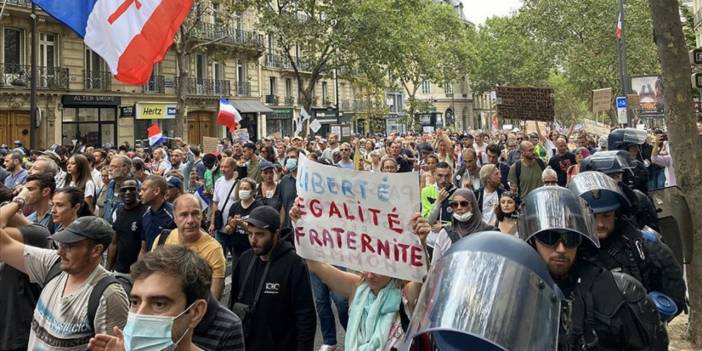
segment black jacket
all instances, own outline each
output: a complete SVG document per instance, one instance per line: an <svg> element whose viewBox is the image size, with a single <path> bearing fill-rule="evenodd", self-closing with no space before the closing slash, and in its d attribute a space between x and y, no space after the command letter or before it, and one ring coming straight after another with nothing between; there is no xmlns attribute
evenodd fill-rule
<svg viewBox="0 0 702 351"><path fill-rule="evenodd" d="M316 315L307 266L295 252L293 247L287 240L279 240L271 255L271 264L256 308L252 316L250 334L245 340L246 350L269 351L287 350L313 351L316 328ZM236 302L241 302L248 305L252 304L266 265L252 250L246 250L233 270L230 304L230 308ZM243 280L251 263L255 265L245 287ZM237 301L239 291L244 285L244 293L241 301Z"/></svg>
<svg viewBox="0 0 702 351"><path fill-rule="evenodd" d="M484 186L474 192L478 203L478 206L482 213L483 203L483 197L485 188ZM498 201L498 205L499 203L499 199L505 190L501 184L497 189Z"/></svg>

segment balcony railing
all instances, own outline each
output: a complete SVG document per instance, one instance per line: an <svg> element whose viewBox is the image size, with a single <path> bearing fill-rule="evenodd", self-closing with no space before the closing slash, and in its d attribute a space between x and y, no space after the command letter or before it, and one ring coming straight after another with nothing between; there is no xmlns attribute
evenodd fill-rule
<svg viewBox="0 0 702 351"><path fill-rule="evenodd" d="M228 80L217 80L194 78L188 78L186 93L192 96L207 96L211 97L220 96L231 96L230 81ZM177 86L177 76L175 82Z"/></svg>
<svg viewBox="0 0 702 351"><path fill-rule="evenodd" d="M227 45L246 47L262 51L265 49L264 40L264 36L258 33L237 29L232 26L221 24L200 23L197 27L193 29L193 34L195 38L211 41Z"/></svg>
<svg viewBox="0 0 702 351"><path fill-rule="evenodd" d="M144 85L143 89L145 93L164 93L165 91L165 80L164 76L158 75L154 75L156 76L152 76L150 80Z"/></svg>
<svg viewBox="0 0 702 351"><path fill-rule="evenodd" d="M250 82L242 82L240 81L236 83L237 95L238 96L251 96L251 93Z"/></svg>
<svg viewBox="0 0 702 351"><path fill-rule="evenodd" d="M9 5L14 6L31 8L32 1L30 0L6 0L6 4Z"/></svg>
<svg viewBox="0 0 702 351"><path fill-rule="evenodd" d="M295 105L295 97L293 96L286 96L284 101L285 103L285 105L290 106Z"/></svg>
<svg viewBox="0 0 702 351"><path fill-rule="evenodd" d="M269 105L276 106L278 105L279 100L278 96L274 95L266 95L265 98L265 103Z"/></svg>
<svg viewBox="0 0 702 351"><path fill-rule="evenodd" d="M106 91L111 90L112 75L111 72L101 71L96 71L84 70L83 73L84 90L97 90Z"/></svg>
<svg viewBox="0 0 702 351"><path fill-rule="evenodd" d="M266 57L265 64L267 67L279 68L284 69L290 69L291 67L290 62L286 56L279 55L270 53L269 53L264 57Z"/></svg>
<svg viewBox="0 0 702 351"><path fill-rule="evenodd" d="M70 77L68 68L60 67L51 67L37 66L37 89L64 90L68 90ZM30 88L31 76L31 65L4 64L0 64L0 71L2 71L2 78L0 81L0 87L5 88L11 87L16 88Z"/></svg>

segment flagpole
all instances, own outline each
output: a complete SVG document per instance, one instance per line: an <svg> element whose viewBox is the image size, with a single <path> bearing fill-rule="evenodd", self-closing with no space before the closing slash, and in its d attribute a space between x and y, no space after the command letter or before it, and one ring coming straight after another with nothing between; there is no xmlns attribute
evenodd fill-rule
<svg viewBox="0 0 702 351"><path fill-rule="evenodd" d="M619 0L619 9L620 11L619 24L621 32L621 36L618 40L618 46L620 79L623 96L625 96L631 92L630 83L628 77L628 68L627 61L626 42L625 19L625 11L624 0ZM627 117L628 125L631 126L631 117L630 109L627 109Z"/></svg>

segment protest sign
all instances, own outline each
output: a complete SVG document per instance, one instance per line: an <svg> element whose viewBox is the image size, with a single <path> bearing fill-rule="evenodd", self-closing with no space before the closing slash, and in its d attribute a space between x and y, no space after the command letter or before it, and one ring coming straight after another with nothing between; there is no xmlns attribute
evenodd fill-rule
<svg viewBox="0 0 702 351"><path fill-rule="evenodd" d="M202 142L203 144L203 152L206 153L211 153L217 151L218 151L219 138L213 137L203 136Z"/></svg>
<svg viewBox="0 0 702 351"><path fill-rule="evenodd" d="M322 126L319 120L315 119L309 124L309 128L313 131L311 132L317 133Z"/></svg>
<svg viewBox="0 0 702 351"><path fill-rule="evenodd" d="M234 140L238 140L242 142L248 142L250 139L249 132L248 134L248 129L236 129L232 134L233 141Z"/></svg>
<svg viewBox="0 0 702 351"><path fill-rule="evenodd" d="M592 91L592 111L595 115L601 112L609 112L612 108L612 88L606 88L604 89L597 89Z"/></svg>
<svg viewBox="0 0 702 351"><path fill-rule="evenodd" d="M410 224L411 215L419 211L420 196L417 173L380 173L346 170L310 161L301 154L299 161L297 180L298 205L302 213L301 218L294 225L294 237L297 253L304 258L328 263L364 272L371 272L400 279L420 282L427 272L425 251Z"/></svg>
<svg viewBox="0 0 702 351"><path fill-rule="evenodd" d="M498 115L504 119L534 120L550 122L554 120L555 113L554 106L554 96L553 89L545 88L521 87L496 87L496 103Z"/></svg>

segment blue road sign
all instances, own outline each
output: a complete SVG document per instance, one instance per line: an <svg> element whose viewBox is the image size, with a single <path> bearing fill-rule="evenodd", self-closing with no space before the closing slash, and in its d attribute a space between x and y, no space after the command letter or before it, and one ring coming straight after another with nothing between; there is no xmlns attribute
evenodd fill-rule
<svg viewBox="0 0 702 351"><path fill-rule="evenodd" d="M627 101L626 97L617 97L616 100L616 105L617 109L626 109L627 107Z"/></svg>

